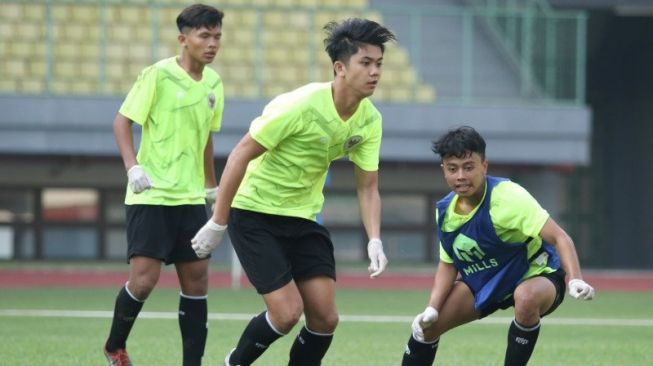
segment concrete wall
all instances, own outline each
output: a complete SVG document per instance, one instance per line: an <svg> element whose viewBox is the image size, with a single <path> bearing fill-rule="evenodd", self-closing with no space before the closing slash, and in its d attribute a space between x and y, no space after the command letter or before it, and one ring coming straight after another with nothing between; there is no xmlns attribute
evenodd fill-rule
<svg viewBox="0 0 653 366"><path fill-rule="evenodd" d="M522 105L508 106L458 106L415 104L378 104L384 118L384 140L382 148L382 159L389 161L422 162L431 160L430 142L449 128L464 124L476 127L488 139L488 157L493 161L505 164L572 165L585 165L589 163L589 146L591 134L590 111L584 107ZM118 156L112 132L112 122L122 101L116 98L100 98L29 96L0 96L0 154L114 156ZM229 100L227 104L223 121L223 129L215 138L216 157L225 157L245 132L250 122L262 109L264 102Z"/></svg>

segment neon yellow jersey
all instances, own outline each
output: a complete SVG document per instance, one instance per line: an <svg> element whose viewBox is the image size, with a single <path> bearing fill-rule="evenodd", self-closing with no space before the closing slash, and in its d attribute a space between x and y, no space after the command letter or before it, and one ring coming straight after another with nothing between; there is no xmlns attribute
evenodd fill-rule
<svg viewBox="0 0 653 366"><path fill-rule="evenodd" d="M304 218L314 220L322 208L324 199L322 191L330 164L334 160L347 156L355 164L365 171L377 171L382 133L382 116L367 97L361 101L355 113L347 121L343 121L335 109L330 82L309 84L275 98L264 109L261 115L252 122L249 131L253 139L266 148L266 152L249 163L246 174L233 201L233 207L271 214Z"/></svg>
<svg viewBox="0 0 653 366"><path fill-rule="evenodd" d="M219 131L224 107L223 85L220 76L211 68L205 66L201 81L195 81L177 62L175 56L160 61L144 69L129 92L119 111L123 115L136 123L142 125L141 141L137 156L138 163L152 180L153 188L135 195L128 187L125 200L125 204L179 205L204 203L204 150L207 143L210 131Z"/></svg>
<svg viewBox="0 0 653 366"><path fill-rule="evenodd" d="M542 240L539 234L549 217L548 212L542 208L535 198L525 189L516 183L509 181L504 181L497 184L493 190L490 199L490 216L497 235L504 242L512 243L525 242L529 237L533 238L528 244L527 250L529 258L536 253L541 246ZM483 200L470 213L463 215L456 213L454 209L459 195L455 195L447 209L446 215L443 224L443 231L449 232L454 231L473 217ZM524 278L528 278L541 273L555 271L543 263L539 264L533 261ZM454 263L440 244L440 260L447 263Z"/></svg>

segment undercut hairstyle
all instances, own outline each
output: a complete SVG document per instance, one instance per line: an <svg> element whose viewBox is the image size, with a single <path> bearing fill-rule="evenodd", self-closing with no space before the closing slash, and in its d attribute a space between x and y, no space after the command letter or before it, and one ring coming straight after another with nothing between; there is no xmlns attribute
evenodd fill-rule
<svg viewBox="0 0 653 366"><path fill-rule="evenodd" d="M433 142L432 147L432 151L440 156L441 160L451 157L460 158L465 158L474 153L478 153L483 161L485 160L485 155L486 143L482 136L473 128L468 126L463 126L450 130L436 141Z"/></svg>
<svg viewBox="0 0 653 366"><path fill-rule="evenodd" d="M356 54L361 47L367 45L372 45L380 47L383 54L385 48L384 43L397 40L395 35L385 27L371 20L358 18L349 18L339 23L334 21L326 24L323 28L328 35L324 41L325 49L333 63L340 61L347 65L352 55Z"/></svg>
<svg viewBox="0 0 653 366"><path fill-rule="evenodd" d="M178 16L176 20L177 26L180 32L184 33L192 29L198 29L204 27L210 29L222 26L222 21L224 14L222 11L210 6L202 4L194 4L184 9Z"/></svg>

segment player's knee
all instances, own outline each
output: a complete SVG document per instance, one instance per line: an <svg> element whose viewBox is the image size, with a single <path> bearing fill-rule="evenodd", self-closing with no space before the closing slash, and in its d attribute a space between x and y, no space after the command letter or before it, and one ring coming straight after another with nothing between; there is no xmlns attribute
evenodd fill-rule
<svg viewBox="0 0 653 366"><path fill-rule="evenodd" d="M339 315L335 312L330 314L329 315L325 320L325 325L327 329L325 331L328 333L332 333L336 328L339 322Z"/></svg>
<svg viewBox="0 0 653 366"><path fill-rule="evenodd" d="M294 326L298 323L301 317L304 308L300 305L289 305L288 307L274 311L271 317L275 326L279 331L283 333L287 333L291 331Z"/></svg>
<svg viewBox="0 0 653 366"><path fill-rule="evenodd" d="M307 318L306 320L308 329L315 332L329 334L334 332L339 322L339 316L336 311L322 316Z"/></svg>
<svg viewBox="0 0 653 366"><path fill-rule="evenodd" d="M142 301L146 300L152 291L158 281L158 276L141 276L139 277L130 279L128 283L128 288L131 294L138 299Z"/></svg>
<svg viewBox="0 0 653 366"><path fill-rule="evenodd" d="M540 303L539 305L540 298L533 290L527 289L519 291L519 290L514 293L515 311L515 316L518 320L520 319L526 321L533 321L539 317L539 313Z"/></svg>
<svg viewBox="0 0 653 366"><path fill-rule="evenodd" d="M202 282L201 281L196 283L182 282L180 283L181 289L183 294L190 296L203 296L207 295L208 291L208 283Z"/></svg>
<svg viewBox="0 0 653 366"><path fill-rule="evenodd" d="M437 340L443 332L440 328L439 330L435 323L432 324L423 329L424 339L427 342L431 342Z"/></svg>

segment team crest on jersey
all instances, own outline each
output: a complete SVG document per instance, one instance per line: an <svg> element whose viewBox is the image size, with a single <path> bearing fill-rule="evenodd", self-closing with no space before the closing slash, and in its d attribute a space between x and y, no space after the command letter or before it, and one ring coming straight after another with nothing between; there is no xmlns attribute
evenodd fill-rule
<svg viewBox="0 0 653 366"><path fill-rule="evenodd" d="M210 109L214 109L216 100L214 93L210 93L208 96L208 104Z"/></svg>
<svg viewBox="0 0 653 366"><path fill-rule="evenodd" d="M349 150L358 144L362 141L362 136L358 135L354 135L345 141L344 146L343 146L345 151Z"/></svg>

